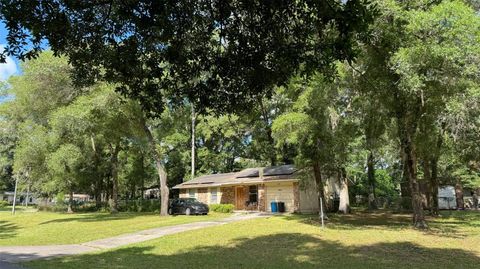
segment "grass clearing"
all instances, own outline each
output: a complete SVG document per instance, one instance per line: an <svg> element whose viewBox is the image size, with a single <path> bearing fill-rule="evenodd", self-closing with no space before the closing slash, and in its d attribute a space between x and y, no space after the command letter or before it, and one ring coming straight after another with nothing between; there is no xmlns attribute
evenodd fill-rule
<svg viewBox="0 0 480 269"><path fill-rule="evenodd" d="M173 216L161 217L156 213L120 213L116 214L104 213L90 213L74 214L43 212L39 212L31 210L20 209L16 215L11 215L10 211L6 210L0 211L0 246L41 245L64 244L70 244L81 243L89 241L152 228L200 221L220 219L230 215L212 212L207 216Z"/></svg>
<svg viewBox="0 0 480 269"><path fill-rule="evenodd" d="M133 268L137 269L150 268L378 268L476 268L480 263L480 212L454 212L445 214L439 218L428 220L431 227L428 231L419 231L411 228L409 215L382 212L374 214L360 213L345 216L333 215L329 221L326 229L322 230L315 216L279 216L240 222L173 235L142 243L107 251L68 257L46 261L38 261L27 263L27 267L41 269L48 268L71 269L84 268Z"/></svg>

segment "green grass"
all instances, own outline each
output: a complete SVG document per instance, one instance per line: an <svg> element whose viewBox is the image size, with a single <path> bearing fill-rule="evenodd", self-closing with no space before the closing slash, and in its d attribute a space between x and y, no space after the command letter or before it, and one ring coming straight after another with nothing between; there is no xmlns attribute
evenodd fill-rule
<svg viewBox="0 0 480 269"><path fill-rule="evenodd" d="M429 220L430 229L426 231L413 230L409 224L411 218L407 215L393 215L385 212L375 214L359 213L346 216L332 216L325 229L321 229L317 219L312 216L293 216L273 217L240 222L173 235L146 242L112 250L45 261L36 261L25 264L30 268L119 268L256 268L448 268L477 268L480 263L480 212L454 212L447 216Z"/></svg>
<svg viewBox="0 0 480 269"><path fill-rule="evenodd" d="M177 216L159 217L159 215L154 213L120 213L116 214L102 213L69 214L63 213L38 212L21 208L16 215L12 216L9 210L0 211L0 246L37 245L68 244L81 243L97 239L109 237L156 227L167 226L199 221L219 219L230 215L224 214L212 212L207 216Z"/></svg>

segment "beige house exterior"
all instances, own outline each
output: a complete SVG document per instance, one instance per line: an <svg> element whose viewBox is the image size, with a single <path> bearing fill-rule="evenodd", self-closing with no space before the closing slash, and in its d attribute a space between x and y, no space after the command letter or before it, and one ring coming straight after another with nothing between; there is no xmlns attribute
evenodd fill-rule
<svg viewBox="0 0 480 269"><path fill-rule="evenodd" d="M189 197L194 198L206 204L233 204L236 210L246 210L266 212L271 212L271 202L284 202L286 212L295 212L304 213L318 211L318 199L314 192L303 190L299 187L299 171L292 165L283 165L283 166L252 168L246 169L236 173L229 173L208 175L199 177L175 186L174 189L179 189L181 199Z"/></svg>

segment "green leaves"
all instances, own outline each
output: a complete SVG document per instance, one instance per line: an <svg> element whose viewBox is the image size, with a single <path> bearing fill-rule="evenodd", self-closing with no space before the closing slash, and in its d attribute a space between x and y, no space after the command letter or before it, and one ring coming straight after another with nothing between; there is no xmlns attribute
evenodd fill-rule
<svg viewBox="0 0 480 269"><path fill-rule="evenodd" d="M277 146L280 146L285 143L291 144L298 145L310 138L313 130L315 126L315 120L308 115L304 113L298 112L287 112L287 113L280 115L274 122L272 126L273 136L277 142Z"/></svg>
<svg viewBox="0 0 480 269"><path fill-rule="evenodd" d="M0 17L6 24L9 30L6 51L0 53L0 61L8 54L27 59L37 56L42 49L43 39L47 40L52 51L59 55L66 55L73 66L75 82L81 85L90 84L101 79L116 84L121 92L140 101L145 110L159 117L165 106L165 100L181 105L185 98L191 100L199 110L213 109L217 111L246 111L258 98L270 93L274 86L286 83L300 68L309 73L320 70L331 73L334 61L338 59L353 60L355 53L355 39L363 33L372 18L369 2L364 0L336 1L273 1L184 1L180 2L158 1L99 2L94 4L83 4L53 0L39 2L34 0L0 1Z"/></svg>
<svg viewBox="0 0 480 269"><path fill-rule="evenodd" d="M409 22L405 28L408 39L391 59L392 67L401 78L401 87L406 90L418 92L423 91L425 95L433 98L437 95L455 94L457 90L462 90L464 80L480 81L480 49L478 45L480 38L480 19L473 9L459 1L444 1L425 10L413 10L405 13Z"/></svg>
<svg viewBox="0 0 480 269"><path fill-rule="evenodd" d="M47 161L47 166L57 185L57 189L58 191L62 190L62 185L64 189L71 188L78 182L79 171L82 166L84 162L84 156L80 148L73 144L62 144L53 152L48 156Z"/></svg>

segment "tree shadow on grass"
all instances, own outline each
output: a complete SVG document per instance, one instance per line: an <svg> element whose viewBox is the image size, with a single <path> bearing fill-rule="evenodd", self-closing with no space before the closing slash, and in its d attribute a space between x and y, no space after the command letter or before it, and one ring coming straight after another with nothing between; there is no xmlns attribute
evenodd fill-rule
<svg viewBox="0 0 480 269"><path fill-rule="evenodd" d="M373 227L380 227L391 230L396 230L406 228L410 226L411 216L404 214L393 214L389 212L377 212L373 213L356 212L344 215L342 214L328 214L329 219L325 222L328 228L337 229L353 229L364 230ZM299 221L306 224L317 226L321 225L318 215L291 215L283 217L286 219Z"/></svg>
<svg viewBox="0 0 480 269"><path fill-rule="evenodd" d="M99 253L67 257L60 260L38 261L26 264L30 268L97 268L120 269L133 268L137 269L150 268L273 268L418 268L475 268L480 262L480 258L474 253L459 249L446 249L428 248L408 242L385 243L370 245L345 246L340 242L325 240L314 236L297 233L285 233L273 235L238 239L234 241L226 241L221 245L187 248L182 251L170 250L168 245L162 246L161 242L146 244Z"/></svg>
<svg viewBox="0 0 480 269"><path fill-rule="evenodd" d="M16 231L18 228L19 227L15 224L7 221L4 221L0 220L0 239L9 238L10 238L16 235Z"/></svg>
<svg viewBox="0 0 480 269"><path fill-rule="evenodd" d="M455 211L453 212L442 212L440 216L436 218L429 218L429 224L430 228L426 233L432 233L436 235L458 238L462 238L473 235L478 234L480 229L480 212L468 211Z"/></svg>
<svg viewBox="0 0 480 269"><path fill-rule="evenodd" d="M411 222L411 215L407 214L392 213L387 211L378 211L376 212L355 212L347 215L337 214L329 214L329 218L326 224L329 229L342 230L365 230L375 228L392 231L404 229L413 229ZM430 229L424 231L425 234L451 238L464 238L472 234L464 228L480 228L480 214L474 213L449 215L446 221L445 216L437 218L429 217L426 219ZM289 216L284 216L285 219L298 221L302 223L317 226L321 226L321 222L317 215L291 215Z"/></svg>

